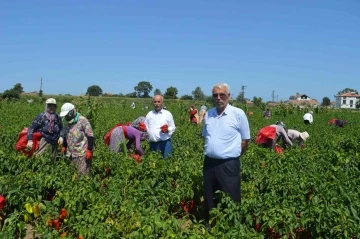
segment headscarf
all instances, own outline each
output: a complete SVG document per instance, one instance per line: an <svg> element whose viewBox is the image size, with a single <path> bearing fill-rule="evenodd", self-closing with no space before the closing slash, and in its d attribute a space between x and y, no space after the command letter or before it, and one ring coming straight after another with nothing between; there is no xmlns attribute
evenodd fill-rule
<svg viewBox="0 0 360 239"><path fill-rule="evenodd" d="M207 109L208 108L204 105L202 105L200 109L201 110L202 110L206 111Z"/></svg>
<svg viewBox="0 0 360 239"><path fill-rule="evenodd" d="M50 133L52 133L54 128L56 116L56 113L51 113L53 114L48 113L47 108L48 108L46 103L45 108L45 115L48 121L48 129Z"/></svg>

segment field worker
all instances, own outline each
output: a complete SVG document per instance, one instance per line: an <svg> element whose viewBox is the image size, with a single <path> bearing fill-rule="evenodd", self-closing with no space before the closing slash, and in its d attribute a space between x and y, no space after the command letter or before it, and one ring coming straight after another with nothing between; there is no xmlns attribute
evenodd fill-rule
<svg viewBox="0 0 360 239"><path fill-rule="evenodd" d="M66 157L69 158L70 162L76 166L80 175L89 175L93 156L94 144L94 138L93 134L92 127L88 119L83 116L78 112L73 104L69 103L65 103L61 108L60 116L65 118L66 123L62 132L58 143L63 146L62 152L66 151Z"/></svg>
<svg viewBox="0 0 360 239"><path fill-rule="evenodd" d="M198 121L197 116L198 113L196 108L194 106L190 106L189 113L190 118L189 119L191 123L197 124Z"/></svg>
<svg viewBox="0 0 360 239"><path fill-rule="evenodd" d="M172 147L171 136L175 131L176 128L172 114L168 111L163 108L163 99L162 95L154 95L153 100L154 110L150 111L146 116L145 123L149 137L150 144L150 148L152 151L156 151L160 150L164 158L167 158L173 149Z"/></svg>
<svg viewBox="0 0 360 239"><path fill-rule="evenodd" d="M135 109L135 103L133 101L130 106L132 109Z"/></svg>
<svg viewBox="0 0 360 239"><path fill-rule="evenodd" d="M56 113L57 106L55 98L48 98L45 103L45 111L36 116L32 123L28 129L27 138L28 142L26 147L30 150L33 146L33 136L34 132L40 132L42 137L40 141L38 149L34 153L35 156L40 155L49 150L51 150L52 160L56 160L57 150L57 142L60 136L60 133L63 127L61 119Z"/></svg>
<svg viewBox="0 0 360 239"><path fill-rule="evenodd" d="M202 105L199 112L199 119L198 123L201 124L203 122L204 118L205 115L207 111L207 107L204 105Z"/></svg>
<svg viewBox="0 0 360 239"><path fill-rule="evenodd" d="M343 127L348 124L348 121L342 120L341 120L334 118L335 119L331 119L328 123L330 124L328 125L333 125L339 127Z"/></svg>
<svg viewBox="0 0 360 239"><path fill-rule="evenodd" d="M306 131L301 133L299 131L291 129L290 128L287 132L287 134L289 138L293 143L294 144L297 140L299 148L300 147L304 147L303 146L305 142L309 136L309 135ZM284 147L285 149L285 144Z"/></svg>
<svg viewBox="0 0 360 239"><path fill-rule="evenodd" d="M271 117L271 113L268 107L263 113L264 118L266 119L270 119Z"/></svg>
<svg viewBox="0 0 360 239"><path fill-rule="evenodd" d="M310 111L303 116L304 124L309 125L307 124L312 124L313 122L313 114L312 116L313 112L311 111Z"/></svg>
<svg viewBox="0 0 360 239"><path fill-rule="evenodd" d="M209 211L216 206L213 198L216 191L219 190L229 194L233 201L239 203L241 198L240 181L241 183L240 168L240 156L244 155L250 142L250 130L248 120L243 110L229 105L230 95L230 88L228 84L224 83L216 83L212 89L212 94L215 107L209 110L205 115L202 135L205 139L205 153L203 171L204 202L205 210L206 227L209 228Z"/></svg>
<svg viewBox="0 0 360 239"><path fill-rule="evenodd" d="M263 128L258 132L256 140L256 143L259 144L265 148L275 149L276 144L281 138L283 142L283 146L285 144L292 146L292 142L289 138L286 131L286 127L284 123L280 121L279 121L275 123L277 124L273 124L269 126Z"/></svg>

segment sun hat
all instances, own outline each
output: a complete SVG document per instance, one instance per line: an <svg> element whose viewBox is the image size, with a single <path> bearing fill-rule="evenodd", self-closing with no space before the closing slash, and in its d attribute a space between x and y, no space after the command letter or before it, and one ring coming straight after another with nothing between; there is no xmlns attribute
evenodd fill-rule
<svg viewBox="0 0 360 239"><path fill-rule="evenodd" d="M66 116L69 112L70 111L74 109L76 107L73 104L69 103L65 103L61 108L60 117L62 117Z"/></svg>
<svg viewBox="0 0 360 239"><path fill-rule="evenodd" d="M309 135L306 131L301 133L300 132L300 137L303 141L307 141L306 140L309 136Z"/></svg>
<svg viewBox="0 0 360 239"><path fill-rule="evenodd" d="M45 103L48 104L55 104L56 106L56 100L54 98L51 98L47 99Z"/></svg>

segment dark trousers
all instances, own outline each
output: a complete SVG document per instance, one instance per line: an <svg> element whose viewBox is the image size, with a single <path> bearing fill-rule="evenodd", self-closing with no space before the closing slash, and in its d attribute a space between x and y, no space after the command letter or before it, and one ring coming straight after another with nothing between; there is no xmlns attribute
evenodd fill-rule
<svg viewBox="0 0 360 239"><path fill-rule="evenodd" d="M150 142L150 149L153 151L161 151L163 157L166 158L171 154L173 149L172 148L172 143L170 139L167 139L169 140L154 142Z"/></svg>
<svg viewBox="0 0 360 239"><path fill-rule="evenodd" d="M304 124L308 125L309 123L310 125L310 121L308 120L304 120Z"/></svg>
<svg viewBox="0 0 360 239"><path fill-rule="evenodd" d="M203 171L204 179L204 194L205 218L207 223L209 220L209 212L212 208L216 207L216 203L214 201L214 195L217 190L220 190L226 193L231 197L234 202L240 202L241 198L241 191L240 162L239 157L227 159L226 160L209 158L210 157L205 156Z"/></svg>

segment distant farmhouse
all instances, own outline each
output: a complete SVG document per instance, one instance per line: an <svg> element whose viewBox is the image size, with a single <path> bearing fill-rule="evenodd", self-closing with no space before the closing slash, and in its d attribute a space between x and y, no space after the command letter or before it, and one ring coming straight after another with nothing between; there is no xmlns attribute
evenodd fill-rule
<svg viewBox="0 0 360 239"><path fill-rule="evenodd" d="M315 99L313 99L309 97L309 96L305 94L300 94L298 93L295 95L290 96L288 101L285 101L285 103L286 103L298 106L301 108L305 108L310 106L311 107L317 107L321 104Z"/></svg>
<svg viewBox="0 0 360 239"><path fill-rule="evenodd" d="M356 109L356 104L360 99L360 95L355 93L356 92L348 92L338 95L336 95L335 98L336 98L335 105L336 108L351 109Z"/></svg>

